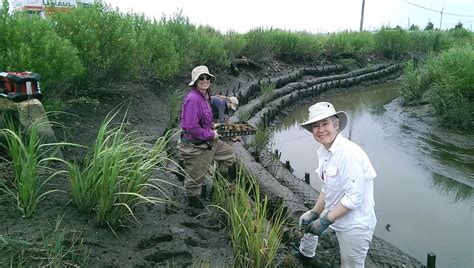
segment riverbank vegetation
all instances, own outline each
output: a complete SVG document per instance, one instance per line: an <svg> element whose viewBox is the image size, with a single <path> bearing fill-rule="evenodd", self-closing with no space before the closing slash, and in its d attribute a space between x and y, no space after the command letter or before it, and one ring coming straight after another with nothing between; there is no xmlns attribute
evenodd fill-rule
<svg viewBox="0 0 474 268"><path fill-rule="evenodd" d="M231 237L234 254L234 267L275 267L274 261L283 238L284 227L287 223L287 219L284 206L277 206L271 214L269 201L266 195L261 195L259 187L256 179L246 173L244 169L241 167L234 185L230 185L220 174L216 174L214 187L213 202L218 210L224 213L227 224L231 232Z"/></svg>
<svg viewBox="0 0 474 268"><path fill-rule="evenodd" d="M474 115L474 48L469 45L464 46L456 46L449 49L438 54L430 54L423 63L416 66L413 61L407 63L405 68L406 78L401 93L405 104L410 104L414 105L424 101L430 102L435 112L442 120L446 124L460 128L474 128L474 122L472 119Z"/></svg>
<svg viewBox="0 0 474 268"><path fill-rule="evenodd" d="M194 26L188 18L178 13L170 17L163 16L160 20L151 19L139 14L120 12L107 6L99 5L77 8L68 13L58 13L45 19L19 13L9 14L6 0L0 16L0 66L1 70L16 71L30 70L42 74L42 88L46 102L66 96L90 95L95 88L112 83L149 83L168 84L197 64L206 64L215 69L223 69L229 67L231 59L244 56L260 61L274 58L285 61L314 61L324 59L343 62L368 63L374 58L384 57L398 60L414 54L438 53L457 45L473 44L473 34L461 27L447 31L428 30L424 31L385 27L376 32L344 32L324 34L257 28L243 34L230 31L224 34L208 26Z"/></svg>
<svg viewBox="0 0 474 268"><path fill-rule="evenodd" d="M42 74L42 90L45 96L46 107L62 108L60 99L74 97L78 100L89 100L95 96L97 88L114 83L153 84L162 89L198 64L206 64L219 71L229 67L231 59L245 56L262 62L275 58L283 61L330 62L369 65L376 58L403 60L414 54L426 54L441 55L437 64L451 66L450 56L442 56L453 50L472 45L472 33L461 28L454 31L409 31L398 28L385 27L376 32L346 32L323 34L256 28L244 34L233 32L221 33L208 26L195 26L185 17L178 13L156 21L139 14L123 13L106 6L81 7L64 14L56 14L45 19L18 13L10 14L5 1L0 16L0 70L15 71L28 70ZM120 227L127 221L137 222L133 209L137 204L167 202L167 199L154 199L144 195L145 189L160 191L160 182L150 180L150 172L167 160L167 145L169 136L165 135L150 149L143 141L127 131L125 121L118 125L112 125L109 117L103 123L96 138L94 145L81 163L70 165L69 173L73 203L80 209L93 216L98 226ZM265 196L260 196L255 180L245 177L238 180L230 198L217 203L227 211L237 266L263 267L272 263L281 240L282 225L285 221L282 213L268 214L268 204ZM168 129L175 127L177 123L181 92L172 91L168 103ZM20 252L24 249L0 235L0 248ZM256 148L262 148L268 138L268 129L259 129L256 136ZM7 254L6 262L15 266L25 260L23 255ZM251 116L249 111L243 109L238 111L241 119L245 121ZM48 262L64 263L62 251ZM263 88L264 95L271 96L274 87ZM60 229L56 238L51 239L63 245ZM230 193L231 189L224 188L221 196ZM439 110L448 110L450 106L440 105ZM33 201L39 201L42 196L35 195ZM249 181L251 185L244 185L242 181ZM443 80L436 83L443 86Z"/></svg>

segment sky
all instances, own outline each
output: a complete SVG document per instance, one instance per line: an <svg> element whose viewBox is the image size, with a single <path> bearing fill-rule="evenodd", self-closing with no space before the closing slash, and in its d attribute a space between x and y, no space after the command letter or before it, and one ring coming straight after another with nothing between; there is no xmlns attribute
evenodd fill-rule
<svg viewBox="0 0 474 268"><path fill-rule="evenodd" d="M334 32L347 30L358 31L360 26L362 0L292 0L288 1L276 0L236 0L230 1L220 0L104 0L113 7L117 7L124 12L144 13L146 17L159 19L164 15L169 18L180 11L195 25L208 25L215 29L225 33L230 30L243 33L258 27L317 33ZM384 25L394 27L398 25L405 28L413 23L422 29L431 21L436 28L448 29L452 28L460 21L464 27L472 31L474 22L474 0L365 0L364 30L375 30Z"/></svg>

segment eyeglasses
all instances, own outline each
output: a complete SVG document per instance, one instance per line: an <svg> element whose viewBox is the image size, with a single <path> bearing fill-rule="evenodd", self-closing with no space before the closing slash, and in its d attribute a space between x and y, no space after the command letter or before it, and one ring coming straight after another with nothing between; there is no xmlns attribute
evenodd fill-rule
<svg viewBox="0 0 474 268"><path fill-rule="evenodd" d="M199 76L199 78L197 78L201 81L206 80L211 80L211 77L209 76Z"/></svg>

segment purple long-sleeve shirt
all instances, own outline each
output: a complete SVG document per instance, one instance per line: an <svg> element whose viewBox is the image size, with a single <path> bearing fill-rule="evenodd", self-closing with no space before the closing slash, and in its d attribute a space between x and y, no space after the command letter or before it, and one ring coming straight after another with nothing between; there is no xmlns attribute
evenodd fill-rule
<svg viewBox="0 0 474 268"><path fill-rule="evenodd" d="M198 89L194 87L185 97L183 102L181 114L181 121L180 123L181 129L185 131L182 137L187 140L192 141L201 140L205 140L204 141L213 139L214 135L214 131L212 129L213 123L213 119L212 110L209 102L206 98Z"/></svg>

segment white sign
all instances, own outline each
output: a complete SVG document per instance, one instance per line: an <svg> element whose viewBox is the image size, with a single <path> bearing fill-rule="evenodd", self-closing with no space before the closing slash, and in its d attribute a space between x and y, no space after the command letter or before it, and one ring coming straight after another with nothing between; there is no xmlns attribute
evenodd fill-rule
<svg viewBox="0 0 474 268"><path fill-rule="evenodd" d="M46 7L72 7L76 7L76 0L43 0L43 5Z"/></svg>
<svg viewBox="0 0 474 268"><path fill-rule="evenodd" d="M42 0L13 0L12 3L13 8L16 9L20 9L24 7L27 7L40 8L44 5L42 5Z"/></svg>

